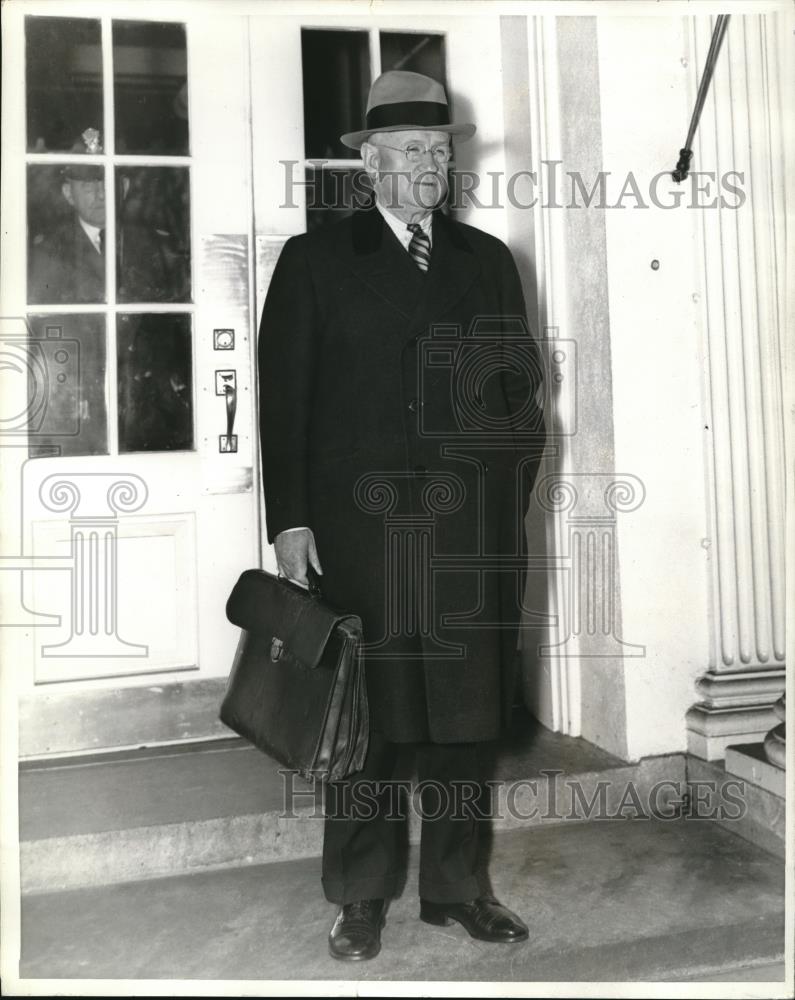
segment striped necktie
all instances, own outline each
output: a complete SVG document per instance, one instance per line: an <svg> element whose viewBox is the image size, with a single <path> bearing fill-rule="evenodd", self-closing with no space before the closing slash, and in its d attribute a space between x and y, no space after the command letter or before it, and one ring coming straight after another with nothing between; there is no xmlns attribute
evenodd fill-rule
<svg viewBox="0 0 795 1000"><path fill-rule="evenodd" d="M423 272L427 272L429 267L431 246L429 238L418 223L412 223L407 225L408 230L413 234L408 247L408 252L416 264Z"/></svg>

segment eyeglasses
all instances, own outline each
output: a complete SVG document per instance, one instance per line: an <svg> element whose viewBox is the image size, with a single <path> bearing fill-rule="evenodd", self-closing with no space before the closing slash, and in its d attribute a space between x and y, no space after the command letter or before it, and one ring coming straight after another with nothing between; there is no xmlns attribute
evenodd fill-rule
<svg viewBox="0 0 795 1000"><path fill-rule="evenodd" d="M381 143L377 145L403 153L409 162L419 162L429 151L433 159L438 163L445 163L449 162L452 156L452 149L449 144L437 145L429 148L419 143L411 143L404 147L396 147Z"/></svg>

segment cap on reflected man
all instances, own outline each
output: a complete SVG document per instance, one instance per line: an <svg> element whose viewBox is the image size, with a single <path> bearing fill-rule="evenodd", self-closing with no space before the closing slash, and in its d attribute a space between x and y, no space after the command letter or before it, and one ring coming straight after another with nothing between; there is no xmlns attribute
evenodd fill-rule
<svg viewBox="0 0 795 1000"><path fill-rule="evenodd" d="M85 129L70 147L69 153L94 155L103 153L100 131L92 127ZM62 178L70 180L101 180L104 175L104 169L101 165L93 164L70 163L63 166L61 170Z"/></svg>

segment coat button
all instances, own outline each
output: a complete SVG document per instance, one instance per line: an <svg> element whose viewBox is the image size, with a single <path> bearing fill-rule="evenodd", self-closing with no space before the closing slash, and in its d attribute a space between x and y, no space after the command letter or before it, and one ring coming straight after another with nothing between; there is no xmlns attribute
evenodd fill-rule
<svg viewBox="0 0 795 1000"><path fill-rule="evenodd" d="M411 400L408 404L408 408L412 413L416 413L418 411L422 404L417 398Z"/></svg>

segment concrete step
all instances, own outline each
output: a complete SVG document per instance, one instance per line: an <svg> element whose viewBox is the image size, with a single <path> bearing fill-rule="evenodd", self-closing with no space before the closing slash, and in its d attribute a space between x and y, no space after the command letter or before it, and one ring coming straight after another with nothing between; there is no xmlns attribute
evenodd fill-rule
<svg viewBox="0 0 795 1000"><path fill-rule="evenodd" d="M23 893L68 889L206 870L319 856L322 844L322 807L319 788L281 770L277 764L241 740L226 739L177 748L133 751L22 765L19 776L21 879ZM495 805L494 833L582 821L619 812L630 816L639 810L669 809L684 787L686 763L682 754L626 764L582 740L551 733L525 715L517 718L511 737L494 750L490 769ZM420 822L409 798L409 840L417 842ZM413 769L409 756L400 758L395 776L409 781Z"/></svg>
<svg viewBox="0 0 795 1000"><path fill-rule="evenodd" d="M509 830L494 839L488 868L495 893L529 922L530 940L519 945L497 946L471 940L458 925L440 929L420 923L418 916L416 850L411 851L405 888L390 906L379 957L353 966L329 958L326 940L336 909L322 898L318 857L23 897L21 975L27 979L231 980L249 995L270 980L386 980L440 982L656 982L731 978L732 969L745 981L768 981L783 970L784 928L783 862L712 822L619 820ZM785 996L782 986L770 988L767 996Z"/></svg>

